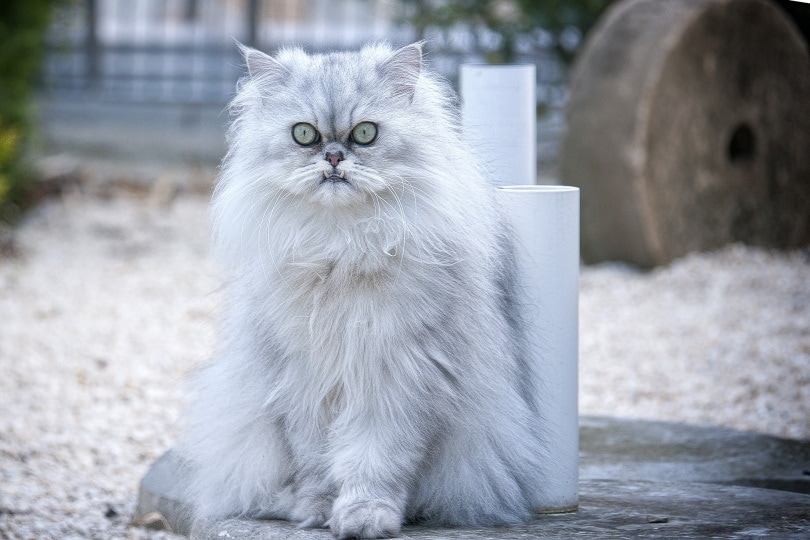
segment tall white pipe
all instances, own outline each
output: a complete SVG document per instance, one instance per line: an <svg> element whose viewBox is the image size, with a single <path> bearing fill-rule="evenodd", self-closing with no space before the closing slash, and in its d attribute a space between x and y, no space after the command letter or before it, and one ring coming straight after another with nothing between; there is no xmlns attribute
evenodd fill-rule
<svg viewBox="0 0 810 540"><path fill-rule="evenodd" d="M497 186L497 198L513 228L520 284L519 301L524 307L522 316L526 323L541 406L539 417L548 439L545 496L537 512L544 513L573 511L578 507L578 299L579 277L579 188L563 186L536 186L536 130L535 66L462 65L460 73L464 138L477 150Z"/></svg>
<svg viewBox="0 0 810 540"><path fill-rule="evenodd" d="M464 64L460 70L460 91L462 98L462 123L465 136L488 169L497 185L536 184L536 69L534 65L480 65Z"/></svg>
<svg viewBox="0 0 810 540"><path fill-rule="evenodd" d="M521 186L499 187L496 195L513 229L519 279L519 301L524 307L522 314L527 327L533 364L536 368L537 384L540 400L540 419L548 440L546 497L537 513L556 513L576 510L578 506L578 302L579 280L579 188L564 186Z"/></svg>

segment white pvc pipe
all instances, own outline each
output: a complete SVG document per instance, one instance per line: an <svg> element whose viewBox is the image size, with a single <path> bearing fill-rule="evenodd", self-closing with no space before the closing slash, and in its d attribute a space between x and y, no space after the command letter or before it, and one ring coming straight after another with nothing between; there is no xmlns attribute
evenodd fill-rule
<svg viewBox="0 0 810 540"><path fill-rule="evenodd" d="M460 67L460 92L462 99L462 124L465 137L491 174L496 185L527 184L536 184L536 69L534 65L477 65L465 64Z"/></svg>
<svg viewBox="0 0 810 540"><path fill-rule="evenodd" d="M536 186L536 126L535 69L533 65L505 66L461 65L460 84L464 137L479 155L498 186L497 197L513 229L520 285L519 301L524 307L522 315L526 323L541 405L540 418L548 443L546 470L545 498L537 511L543 513L572 511L578 507L578 294L579 272L579 189L565 186Z"/></svg>
<svg viewBox="0 0 810 540"><path fill-rule="evenodd" d="M579 279L579 188L564 186L521 186L503 186L497 189L497 198L513 229L519 281L519 301L524 307L522 314L527 327L533 362L537 369L541 421L548 440L546 499L536 511L540 513L556 513L576 510L578 506L578 301Z"/></svg>

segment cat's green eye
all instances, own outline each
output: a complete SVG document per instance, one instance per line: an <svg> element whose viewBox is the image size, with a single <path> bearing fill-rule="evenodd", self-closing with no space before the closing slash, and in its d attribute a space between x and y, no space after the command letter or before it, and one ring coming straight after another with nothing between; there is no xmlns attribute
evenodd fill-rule
<svg viewBox="0 0 810 540"><path fill-rule="evenodd" d="M295 142L303 146L308 146L317 142L320 138L320 134L314 126L306 122L302 122L294 125L292 129L292 136Z"/></svg>
<svg viewBox="0 0 810 540"><path fill-rule="evenodd" d="M361 145L367 145L372 143L376 139L377 133L377 125L371 122L365 121L357 124L353 129L351 133L351 137L354 142Z"/></svg>

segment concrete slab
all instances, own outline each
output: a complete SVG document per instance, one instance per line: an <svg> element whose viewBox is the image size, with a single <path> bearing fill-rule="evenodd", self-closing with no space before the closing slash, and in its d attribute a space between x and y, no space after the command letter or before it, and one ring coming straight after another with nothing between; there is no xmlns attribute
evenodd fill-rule
<svg viewBox="0 0 810 540"><path fill-rule="evenodd" d="M733 430L671 423L589 417L580 417L580 510L574 514L543 516L525 527L502 529L436 529L410 526L402 531L407 538L568 538L573 536L587 538L673 537L684 538L772 536L782 538L808 538L810 532L810 441L798 441ZM233 519L192 524L179 479L184 464L170 450L154 464L142 481L136 516L162 516L150 522L168 525L174 532L191 535L191 539L252 538L330 538L328 531L296 529L294 525L284 522Z"/></svg>
<svg viewBox="0 0 810 540"><path fill-rule="evenodd" d="M404 527L400 537L416 540L463 539L545 539L675 538L687 539L764 537L786 539L806 539L810 533L810 496L755 488L693 483L669 483L603 480L585 480L580 483L580 509L577 513L540 516L529 524L518 527L482 529L452 528ZM302 530L287 522L229 519L220 521L196 523L190 535L191 540L221 540L225 538L252 540L327 540L334 537L326 530Z"/></svg>
<svg viewBox="0 0 810 540"><path fill-rule="evenodd" d="M580 417L580 478L634 480L674 482L708 482L731 485L758 487L810 494L810 441L800 441L729 429L673 423L596 417Z"/></svg>
<svg viewBox="0 0 810 540"><path fill-rule="evenodd" d="M185 501L183 495L183 485L181 481L186 464L170 449L160 457L151 467L140 483L139 495L135 512L136 520L144 524L151 523L162 526L164 523L170 531L180 534L187 535L191 528L192 523L190 507Z"/></svg>

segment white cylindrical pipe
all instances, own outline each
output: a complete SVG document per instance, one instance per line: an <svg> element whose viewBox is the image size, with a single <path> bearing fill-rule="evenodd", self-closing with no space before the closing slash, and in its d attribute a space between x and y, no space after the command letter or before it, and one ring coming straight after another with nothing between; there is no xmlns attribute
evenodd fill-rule
<svg viewBox="0 0 810 540"><path fill-rule="evenodd" d="M579 282L579 188L564 186L520 186L498 187L498 200L512 227L517 263L519 288L518 293L519 302L523 307L522 315L526 324L533 364L536 368L540 407L540 417L548 442L547 479L547 496L537 513L556 513L576 510L578 506L578 306Z"/></svg>
<svg viewBox="0 0 810 540"><path fill-rule="evenodd" d="M462 124L465 138L491 173L496 185L519 184L536 184L536 69L534 65L479 65L465 64L460 67L460 91L462 102Z"/></svg>

